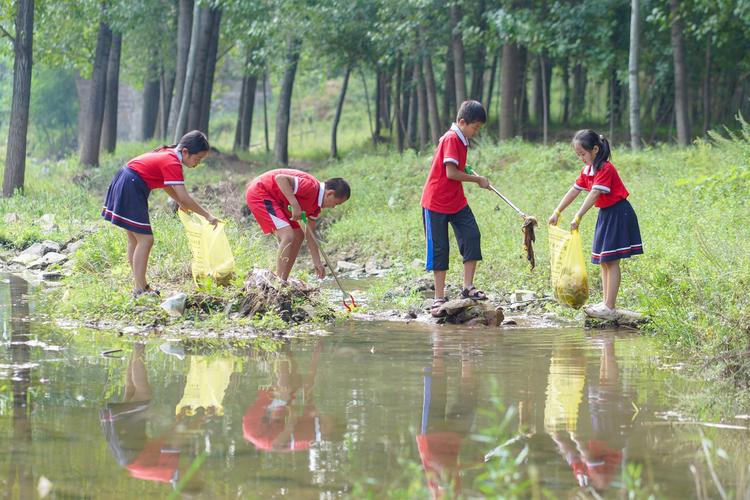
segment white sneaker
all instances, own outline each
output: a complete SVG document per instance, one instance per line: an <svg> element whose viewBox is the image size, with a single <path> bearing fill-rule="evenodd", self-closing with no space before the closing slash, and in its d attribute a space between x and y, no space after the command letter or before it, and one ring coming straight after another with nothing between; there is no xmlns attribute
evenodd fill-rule
<svg viewBox="0 0 750 500"><path fill-rule="evenodd" d="M603 302L587 306L583 310L588 314L598 311L599 311L606 307L605 303Z"/></svg>
<svg viewBox="0 0 750 500"><path fill-rule="evenodd" d="M610 309L606 304L602 304L602 307L586 312L591 316L599 319L608 320L612 320L616 318L616 309L614 308Z"/></svg>

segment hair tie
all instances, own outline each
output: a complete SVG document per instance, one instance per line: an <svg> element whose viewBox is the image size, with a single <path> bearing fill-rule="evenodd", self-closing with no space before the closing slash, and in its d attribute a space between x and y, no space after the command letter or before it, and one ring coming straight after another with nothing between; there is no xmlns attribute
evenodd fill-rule
<svg viewBox="0 0 750 500"><path fill-rule="evenodd" d="M605 138L603 134L599 136L600 140L603 141L605 140Z"/></svg>

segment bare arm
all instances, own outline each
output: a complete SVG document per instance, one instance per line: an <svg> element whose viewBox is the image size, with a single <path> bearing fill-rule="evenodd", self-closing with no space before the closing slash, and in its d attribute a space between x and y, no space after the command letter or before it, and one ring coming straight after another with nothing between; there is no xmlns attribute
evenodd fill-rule
<svg viewBox="0 0 750 500"><path fill-rule="evenodd" d="M454 163L450 162L446 162L445 165L447 178L451 180L462 182L471 182L479 184L483 188L489 188L489 182L486 178L481 176L468 174L458 169Z"/></svg>
<svg viewBox="0 0 750 500"><path fill-rule="evenodd" d="M592 189L577 212L574 219L571 223L571 230L577 229L579 225L582 218L587 212L595 203L600 195L601 195L601 191L596 189Z"/></svg>
<svg viewBox="0 0 750 500"><path fill-rule="evenodd" d="M179 184L180 185L166 186L164 188L168 195L174 199L179 204L181 209L197 213L207 219L210 223L214 225L220 221L215 217L192 198L183 185Z"/></svg>
<svg viewBox="0 0 750 500"><path fill-rule="evenodd" d="M548 223L552 225L557 225L560 214L577 198L581 191L575 188L576 187L571 187L567 193L563 197L559 203L552 216L548 219Z"/></svg>
<svg viewBox="0 0 750 500"><path fill-rule="evenodd" d="M320 252L315 235L316 223L314 219L308 219L307 226L307 231L309 232L306 239L308 247L317 275L321 279L325 277L325 268L322 263L321 260Z"/></svg>
<svg viewBox="0 0 750 500"><path fill-rule="evenodd" d="M273 178L286 198L289 204L292 208L292 220L299 220L302 214L302 210L300 205L294 194L295 177L283 174L278 174Z"/></svg>

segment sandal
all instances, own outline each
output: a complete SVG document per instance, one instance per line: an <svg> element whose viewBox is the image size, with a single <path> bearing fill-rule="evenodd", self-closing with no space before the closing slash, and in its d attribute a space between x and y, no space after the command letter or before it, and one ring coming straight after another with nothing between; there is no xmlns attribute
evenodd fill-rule
<svg viewBox="0 0 750 500"><path fill-rule="evenodd" d="M487 295L482 291L473 286L463 289L461 293L461 297L476 300L487 300Z"/></svg>
<svg viewBox="0 0 750 500"><path fill-rule="evenodd" d="M448 301L444 296L443 298L436 298L430 307L430 313L432 317L439 318L445 316L446 312L440 308Z"/></svg>

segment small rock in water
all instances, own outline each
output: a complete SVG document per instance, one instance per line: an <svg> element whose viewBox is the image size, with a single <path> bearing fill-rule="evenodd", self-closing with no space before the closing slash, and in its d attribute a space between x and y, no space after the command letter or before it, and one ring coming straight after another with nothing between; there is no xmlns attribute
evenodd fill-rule
<svg viewBox="0 0 750 500"><path fill-rule="evenodd" d="M188 296L184 293L179 293L172 296L167 299L161 304L161 308L165 310L169 315L175 317L182 316L184 312L185 308L185 303Z"/></svg>

